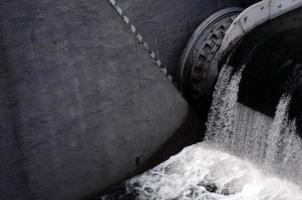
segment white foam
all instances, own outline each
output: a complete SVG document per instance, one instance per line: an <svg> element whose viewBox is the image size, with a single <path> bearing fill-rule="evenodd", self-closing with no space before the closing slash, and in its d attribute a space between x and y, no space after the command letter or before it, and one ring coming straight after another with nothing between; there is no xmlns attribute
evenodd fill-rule
<svg viewBox="0 0 302 200"><path fill-rule="evenodd" d="M245 160L240 159L227 153L212 149L207 145L203 143L199 143L186 148L181 152L153 169L128 181L128 185L136 185L135 189L139 194L138 199L143 200L170 200L174 199L185 200L273 200L302 200L302 192L299 187L285 180L282 180L272 176L266 176L251 163Z"/></svg>

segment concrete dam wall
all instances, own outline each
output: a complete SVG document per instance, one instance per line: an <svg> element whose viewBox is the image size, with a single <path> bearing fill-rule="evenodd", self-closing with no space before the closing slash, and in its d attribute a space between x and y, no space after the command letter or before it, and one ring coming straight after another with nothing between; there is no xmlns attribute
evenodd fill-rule
<svg viewBox="0 0 302 200"><path fill-rule="evenodd" d="M0 160L0 199L15 200L71 200L86 199L111 186L154 166L188 145L202 140L202 117L196 115L177 89L177 81L178 65L182 51L185 47L191 35L201 22L218 10L231 7L245 8L257 0L124 0L114 1L131 23L142 36L170 76L162 72L156 61L131 31L129 26L108 0L38 0L1 0L0 5Z"/></svg>
<svg viewBox="0 0 302 200"><path fill-rule="evenodd" d="M125 178L157 162L163 154L180 148L198 136L198 131L191 131L199 127L198 120L190 112L187 104L171 83L138 42L108 2L104 0L74 1L65 0L55 1L35 1L3 0L0 4L0 56L1 60L0 75L0 161L0 199L16 200L27 199L50 199L55 200L80 199L88 197ZM191 132L185 132L189 127ZM161 150L165 143L165 150ZM162 151L160 155L155 152Z"/></svg>

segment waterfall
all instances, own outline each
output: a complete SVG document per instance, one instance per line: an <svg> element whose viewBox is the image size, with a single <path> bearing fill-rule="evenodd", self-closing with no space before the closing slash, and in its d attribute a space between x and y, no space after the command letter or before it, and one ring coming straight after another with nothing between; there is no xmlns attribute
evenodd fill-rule
<svg viewBox="0 0 302 200"><path fill-rule="evenodd" d="M274 117L269 117L238 102L239 85L245 65L238 71L227 65L223 65L216 84L211 108L208 117L205 141L185 148L181 152L150 170L125 182L122 188L114 189L112 193L106 194L100 198L104 200L118 199L157 200L257 200L302 200L302 167L302 141L297 134L296 119L289 119L289 108L291 100L291 96L287 94L282 95L276 108Z"/></svg>
<svg viewBox="0 0 302 200"><path fill-rule="evenodd" d="M291 100L290 95L286 94L282 95L276 108L275 115L273 119L238 102L239 85L244 67L232 74L233 68L226 65L224 65L218 78L213 97L213 101L208 118L205 142L213 144L218 148L236 155L244 159L248 159L262 166L267 170L278 173L280 175L302 185L301 179L302 175L301 163L302 157L302 142L296 131L296 120L290 120L288 112Z"/></svg>
<svg viewBox="0 0 302 200"><path fill-rule="evenodd" d="M231 145L234 139L233 131L234 133L233 127L235 119L237 102L237 98L241 76L244 66L237 72L232 75L233 68L226 65L224 65L218 78L217 84L216 84L213 96L213 100L212 104L208 118L206 134L206 141L215 141L216 144L220 144Z"/></svg>

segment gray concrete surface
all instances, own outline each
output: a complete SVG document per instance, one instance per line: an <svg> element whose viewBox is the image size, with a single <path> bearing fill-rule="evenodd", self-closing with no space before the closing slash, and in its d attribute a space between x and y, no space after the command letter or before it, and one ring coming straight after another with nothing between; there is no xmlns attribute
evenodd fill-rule
<svg viewBox="0 0 302 200"><path fill-rule="evenodd" d="M161 159L163 155L170 156L169 152L180 148L192 138L197 138L195 128L199 127L198 120L189 113L187 104L138 43L106 0L40 0L36 1L14 0L2 0L0 4L0 150L0 199L13 200L71 200L84 199L121 180L140 171L149 165L153 165Z"/></svg>

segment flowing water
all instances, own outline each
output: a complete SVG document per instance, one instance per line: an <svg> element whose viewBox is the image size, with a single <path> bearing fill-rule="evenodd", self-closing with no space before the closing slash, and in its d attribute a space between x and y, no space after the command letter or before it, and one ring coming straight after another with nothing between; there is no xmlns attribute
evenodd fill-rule
<svg viewBox="0 0 302 200"><path fill-rule="evenodd" d="M290 120L288 113L291 97L285 94L280 98L274 118L269 117L242 104L237 101L241 76L244 66L238 71L234 73L232 67L224 66L219 75L213 96L213 100L208 119L205 141L188 147L158 166L144 173L127 181L124 186L124 192L118 195L107 194L100 198L104 200L119 199L160 200L258 200L302 200L302 155L302 140L297 136L295 119Z"/></svg>

